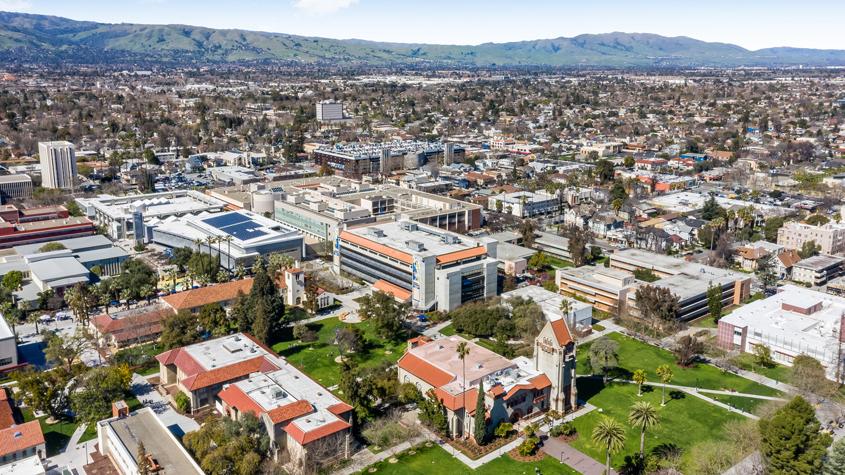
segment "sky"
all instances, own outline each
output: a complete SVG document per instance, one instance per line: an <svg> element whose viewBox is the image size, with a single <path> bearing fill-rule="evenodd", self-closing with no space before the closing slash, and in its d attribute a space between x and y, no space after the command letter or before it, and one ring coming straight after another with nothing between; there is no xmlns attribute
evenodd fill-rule
<svg viewBox="0 0 845 475"><path fill-rule="evenodd" d="M834 49L845 49L845 0L522 0L130 0L0 0L0 10L55 15L80 20L157 24L174 23L221 28L233 28L345 39L349 38L410 43L469 44L528 40L618 31L661 34L667 36L687 36L702 40L732 43L751 49L782 46Z"/></svg>

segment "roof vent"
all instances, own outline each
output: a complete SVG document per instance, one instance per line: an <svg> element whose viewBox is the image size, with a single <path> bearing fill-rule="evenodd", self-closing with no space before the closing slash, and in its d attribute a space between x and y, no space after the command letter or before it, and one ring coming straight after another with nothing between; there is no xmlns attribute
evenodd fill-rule
<svg viewBox="0 0 845 475"><path fill-rule="evenodd" d="M424 249L424 247L422 243L418 241L410 240L405 242L406 246L410 249L417 252L425 250Z"/></svg>
<svg viewBox="0 0 845 475"><path fill-rule="evenodd" d="M384 231L381 229L376 228L372 228L371 230L370 228L370 234L375 237L384 237L385 235Z"/></svg>
<svg viewBox="0 0 845 475"><path fill-rule="evenodd" d="M22 432L18 431L14 432L14 438L17 439L22 437L23 436Z"/></svg>
<svg viewBox="0 0 845 475"><path fill-rule="evenodd" d="M479 363L475 365L476 369L482 369L483 365L480 363Z"/></svg>

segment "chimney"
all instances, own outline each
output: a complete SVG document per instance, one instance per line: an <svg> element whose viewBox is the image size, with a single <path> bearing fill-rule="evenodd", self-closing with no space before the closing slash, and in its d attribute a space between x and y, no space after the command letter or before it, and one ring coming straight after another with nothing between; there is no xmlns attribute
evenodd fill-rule
<svg viewBox="0 0 845 475"><path fill-rule="evenodd" d="M124 400L120 400L112 403L112 416L117 418L121 418L129 416L129 410L128 406Z"/></svg>

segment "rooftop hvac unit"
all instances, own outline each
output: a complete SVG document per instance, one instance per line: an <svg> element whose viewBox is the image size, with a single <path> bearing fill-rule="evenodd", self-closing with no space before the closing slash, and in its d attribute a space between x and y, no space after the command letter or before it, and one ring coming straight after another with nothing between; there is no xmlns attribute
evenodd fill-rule
<svg viewBox="0 0 845 475"><path fill-rule="evenodd" d="M402 230L407 231L417 231L418 229L418 224L413 222L407 221L403 221L400 225Z"/></svg>
<svg viewBox="0 0 845 475"><path fill-rule="evenodd" d="M424 247L422 243L417 241L410 240L405 242L406 246L410 249L418 252L424 250Z"/></svg>
<svg viewBox="0 0 845 475"><path fill-rule="evenodd" d="M385 234L383 230L381 229L375 228L371 228L370 231L371 235L377 237L385 237Z"/></svg>
<svg viewBox="0 0 845 475"><path fill-rule="evenodd" d="M452 235L443 235L441 238L442 242L446 244L456 244L460 243L460 239L456 236Z"/></svg>

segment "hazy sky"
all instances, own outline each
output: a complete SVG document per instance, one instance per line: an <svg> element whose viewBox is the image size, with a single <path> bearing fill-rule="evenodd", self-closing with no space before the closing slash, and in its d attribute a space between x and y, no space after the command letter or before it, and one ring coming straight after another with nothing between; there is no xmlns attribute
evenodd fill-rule
<svg viewBox="0 0 845 475"><path fill-rule="evenodd" d="M357 38L383 41L464 44L525 40L617 31L655 33L670 36L688 36L703 40L733 43L751 49L780 46L845 49L845 0L550 0L166 0L0 0L0 10L56 15L81 20L142 23L176 23L223 28L236 28L338 38Z"/></svg>

